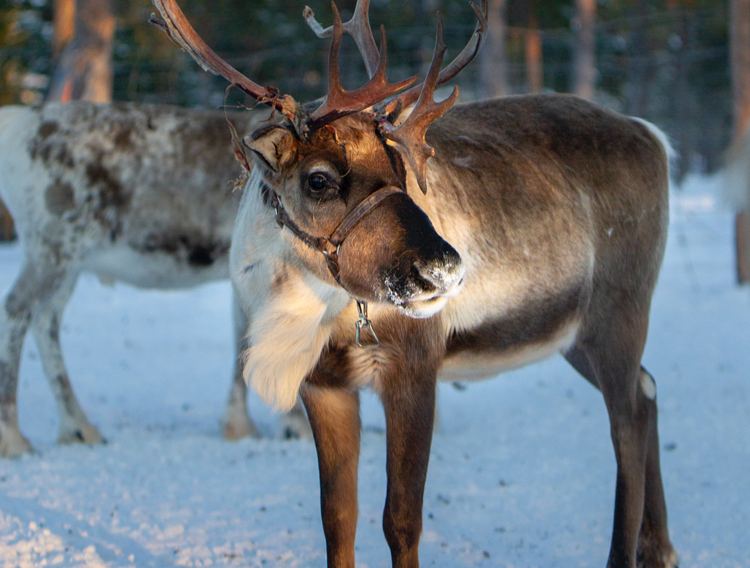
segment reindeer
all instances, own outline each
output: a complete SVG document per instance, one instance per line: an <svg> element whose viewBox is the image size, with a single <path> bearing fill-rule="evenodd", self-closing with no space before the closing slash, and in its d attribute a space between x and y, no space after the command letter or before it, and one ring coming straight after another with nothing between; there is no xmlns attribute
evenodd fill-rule
<svg viewBox="0 0 750 568"><path fill-rule="evenodd" d="M670 542L660 470L655 381L641 365L652 296L664 251L668 219L668 141L656 127L604 109L570 95L521 96L456 105L457 88L442 102L433 101L435 87L451 79L475 55L485 31L484 11L474 7L480 22L466 49L440 73L445 48L439 23L435 54L423 85L412 87L415 78L392 85L387 82L385 30L378 55L362 1L347 26L362 49L371 80L352 93L341 88L338 62L343 26L334 5L332 29L312 28L333 35L329 65L329 91L323 104L303 105L260 87L221 61L197 36L173 0L153 0L164 20L157 22L206 69L216 72L278 110L284 119L257 129L243 141L256 164L242 197L230 253L230 276L249 323L244 372L262 398L280 409L290 408L300 392L312 427L319 460L322 514L329 568L353 568L357 509L357 466L360 440L359 389L369 385L380 397L386 414L388 487L382 527L396 568L416 568L422 521L422 502L430 449L437 380L486 378L559 352L602 393L609 413L617 466L614 524L608 564L609 568L674 568L679 560Z"/></svg>
<svg viewBox="0 0 750 568"><path fill-rule="evenodd" d="M19 430L17 418L17 383L22 344L28 327L32 329L60 414L59 442L102 443L101 433L87 420L72 390L62 357L58 335L62 314L81 271L93 272L108 283L117 280L145 288L183 288L229 277L228 252L239 201L229 190L229 182L240 173L232 152L226 113L137 104L92 105L85 102L65 105L49 104L37 108L5 107L0 112L0 191L15 219L24 254L21 273L0 307L0 455L10 458L31 450L31 446ZM232 439L258 435L246 408L246 388L239 359L223 424L225 437ZM267 113L230 113L231 118L241 129L252 129ZM305 432L304 412L300 407L290 415L284 429L290 436ZM239 354L246 326L239 310L235 310Z"/></svg>

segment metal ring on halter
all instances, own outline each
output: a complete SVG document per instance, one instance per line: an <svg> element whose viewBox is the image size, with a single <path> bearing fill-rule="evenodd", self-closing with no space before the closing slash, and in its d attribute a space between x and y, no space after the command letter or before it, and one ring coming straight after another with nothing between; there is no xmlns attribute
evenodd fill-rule
<svg viewBox="0 0 750 568"><path fill-rule="evenodd" d="M355 299L359 316L355 326L356 334L355 341L356 347L367 349L373 349L379 347L380 343L371 321L368 316L367 310L368 306L366 301L362 301ZM372 342L367 343L363 343L362 338L362 330L369 330L369 332L372 337Z"/></svg>
<svg viewBox="0 0 750 568"><path fill-rule="evenodd" d="M396 194L405 193L402 189L394 186L385 186L370 195L361 202L345 216L330 236L326 237L315 237L302 230L287 213L280 201L278 195L272 191L270 195L270 205L274 210L277 224L282 228L286 227L294 235L308 246L322 253L326 261L328 270L336 282L356 300L359 314L359 318L355 324L356 338L356 346L363 348L374 348L380 345L371 321L367 316L367 302L356 299L341 281L338 263L339 252L344 241L353 230L356 225L376 208L387 198ZM373 342L367 343L362 343L362 334L363 330L369 330ZM336 249L329 253L331 246Z"/></svg>

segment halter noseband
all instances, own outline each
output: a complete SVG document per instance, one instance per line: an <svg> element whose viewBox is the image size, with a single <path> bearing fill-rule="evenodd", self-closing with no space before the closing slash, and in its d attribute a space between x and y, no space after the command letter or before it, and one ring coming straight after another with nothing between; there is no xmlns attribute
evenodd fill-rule
<svg viewBox="0 0 750 568"><path fill-rule="evenodd" d="M287 213L280 201L277 194L272 191L269 202L270 206L275 210L277 224L282 228L286 227L300 240L309 247L322 253L326 259L328 270L338 285L348 292L347 287L341 282L338 258L340 247L358 223L380 205L384 200L393 195L403 193L401 189L394 186L385 186L372 194L361 202L345 216L331 234L327 237L315 237L302 230Z"/></svg>
<svg viewBox="0 0 750 568"><path fill-rule="evenodd" d="M359 318L356 324L356 346L361 347L377 347L379 342L371 322L367 315L367 302L356 298L341 281L339 263L339 257L340 247L359 222L367 216L385 200L392 195L404 193L402 189L394 186L385 186L368 196L346 215L328 237L316 237L302 230L288 214L281 203L277 194L272 190L270 195L269 204L275 211L276 221L280 228L286 227L300 240L312 249L322 253L325 258L329 272L339 286L356 300ZM372 343L365 344L362 340L362 332L368 329L372 337Z"/></svg>

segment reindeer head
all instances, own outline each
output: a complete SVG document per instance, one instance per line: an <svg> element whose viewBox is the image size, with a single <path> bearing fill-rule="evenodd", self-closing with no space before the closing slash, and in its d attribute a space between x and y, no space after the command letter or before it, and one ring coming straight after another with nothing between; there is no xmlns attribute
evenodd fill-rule
<svg viewBox="0 0 750 568"><path fill-rule="evenodd" d="M387 151L376 136L372 117L355 114L338 120L334 128L315 131L308 140L301 140L286 126L272 125L258 130L244 141L254 153L256 166L262 170L262 188L270 209L277 209L277 219L295 235L291 242L304 266L322 280L338 283L357 299L387 301L400 307L410 315L428 317L442 307L447 297L458 292L463 274L460 256L436 232L425 214L400 187L399 175L392 168Z"/></svg>
<svg viewBox="0 0 750 568"><path fill-rule="evenodd" d="M280 226L287 228L293 236L290 243L303 266L318 278L340 286L356 299L390 302L412 317L429 317L441 309L449 297L459 292L464 272L459 254L437 234L427 216L406 193L407 171L413 174L421 191L426 192L426 163L434 152L424 139L428 127L457 101L458 86L446 100L436 104L433 97L435 87L453 78L472 59L480 47L486 24L483 11L472 4L480 22L468 45L441 74L440 68L445 51L440 20L435 52L425 83L410 89L416 78L389 85L386 76L387 46L383 28L380 52L376 49L367 15L368 0L359 0L352 21L342 24L334 4L334 25L326 31L318 25L308 7L304 17L319 36L333 36L329 64L329 92L324 102L312 110L277 92L258 86L223 61L200 40L173 0L153 0L166 22L156 22L203 67L227 78L256 99L277 109L286 119L282 122L261 127L243 141L261 172L258 190ZM364 57L371 81L356 91L345 91L340 83L338 57L343 30L353 35ZM410 115L400 124L396 123L402 109L418 100Z"/></svg>

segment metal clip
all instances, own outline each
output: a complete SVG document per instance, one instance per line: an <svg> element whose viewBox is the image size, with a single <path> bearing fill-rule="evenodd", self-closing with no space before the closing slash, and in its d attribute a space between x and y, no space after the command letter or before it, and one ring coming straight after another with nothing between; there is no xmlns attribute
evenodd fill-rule
<svg viewBox="0 0 750 568"><path fill-rule="evenodd" d="M368 317L367 308L367 302L365 301L356 300L357 308L359 317L355 324L356 336L355 342L358 347L366 349L373 349L379 347L380 343L371 321ZM371 337L371 341L366 343L362 342L362 330L369 330Z"/></svg>

